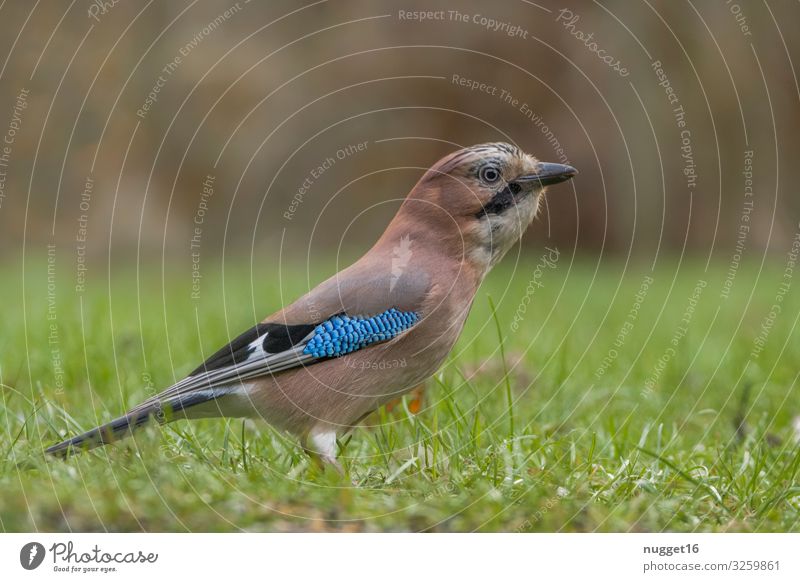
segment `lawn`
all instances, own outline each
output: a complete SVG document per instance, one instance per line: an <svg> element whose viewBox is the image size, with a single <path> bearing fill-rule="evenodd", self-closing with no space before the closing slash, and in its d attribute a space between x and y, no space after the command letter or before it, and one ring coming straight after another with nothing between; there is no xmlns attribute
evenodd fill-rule
<svg viewBox="0 0 800 582"><path fill-rule="evenodd" d="M192 300L191 276L177 268L115 266L110 285L99 270L89 271L85 292L75 293L70 266L62 263L48 288L46 259L27 259L24 289L19 282L20 265L7 265L0 356L0 529L7 531L330 531L800 531L800 451L798 444L800 343L796 327L800 304L797 293L782 294L784 262L742 265L731 281L727 263L665 261L652 272L649 263L594 262L532 250L524 260L509 256L480 289L464 332L448 362L427 384L422 410L413 415L408 399L376 415L340 443L346 476L318 470L291 438L256 421L208 420L152 428L127 441L64 461L43 458L42 447L114 416L189 372L203 356L307 288L306 266L282 274L280 290L267 272L253 277L246 265L203 265L202 294ZM331 265L311 271L331 273ZM781 313L769 316L776 301Z"/></svg>

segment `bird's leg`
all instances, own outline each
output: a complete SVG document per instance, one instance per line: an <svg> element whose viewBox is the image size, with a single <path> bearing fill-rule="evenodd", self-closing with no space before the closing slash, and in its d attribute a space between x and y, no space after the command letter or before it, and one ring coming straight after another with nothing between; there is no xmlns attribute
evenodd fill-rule
<svg viewBox="0 0 800 582"><path fill-rule="evenodd" d="M318 426L311 429L304 439L303 446L306 452L323 470L327 464L334 467L340 474L344 474L344 470L336 458L337 450L336 430L327 426Z"/></svg>

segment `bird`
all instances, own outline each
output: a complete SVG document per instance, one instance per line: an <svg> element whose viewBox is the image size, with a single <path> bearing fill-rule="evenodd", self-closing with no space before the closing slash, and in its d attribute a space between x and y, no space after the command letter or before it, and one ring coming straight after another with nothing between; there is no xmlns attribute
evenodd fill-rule
<svg viewBox="0 0 800 582"><path fill-rule="evenodd" d="M183 419L231 417L262 419L274 427L295 436L308 454L322 467L331 466L343 470L337 458L337 442L377 408L415 388L438 370L460 336L477 291L487 274L521 238L542 205L545 188L576 176L577 170L570 165L543 162L510 143L494 142L459 149L442 158L421 175L378 240L361 258L240 335L213 354L186 377L112 421L47 448L45 453L62 457L117 441L145 425Z"/></svg>

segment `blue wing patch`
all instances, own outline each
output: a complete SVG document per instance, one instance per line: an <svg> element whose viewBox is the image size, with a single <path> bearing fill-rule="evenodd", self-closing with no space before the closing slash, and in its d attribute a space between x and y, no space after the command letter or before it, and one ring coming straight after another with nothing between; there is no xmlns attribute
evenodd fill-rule
<svg viewBox="0 0 800 582"><path fill-rule="evenodd" d="M414 312L404 312L393 308L371 317L339 315L329 319L317 326L303 351L304 354L319 358L340 356L363 348L373 343L384 341L391 339L412 326L418 321L418 315Z"/></svg>

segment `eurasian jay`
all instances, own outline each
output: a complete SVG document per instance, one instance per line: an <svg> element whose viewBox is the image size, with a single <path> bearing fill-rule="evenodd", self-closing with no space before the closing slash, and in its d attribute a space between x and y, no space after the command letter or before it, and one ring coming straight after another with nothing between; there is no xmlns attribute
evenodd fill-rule
<svg viewBox="0 0 800 582"><path fill-rule="evenodd" d="M93 448L116 440L152 421L162 423L181 418L230 417L256 417L297 436L311 456L337 467L337 437L350 430L372 411L408 391L435 373L460 335L477 290L487 273L521 237L536 215L544 187L571 179L577 172L572 166L541 162L508 143L489 143L462 149L443 158L421 176L376 244L359 260L231 341L179 382L108 423L46 449L48 453L65 456L76 450Z"/></svg>

